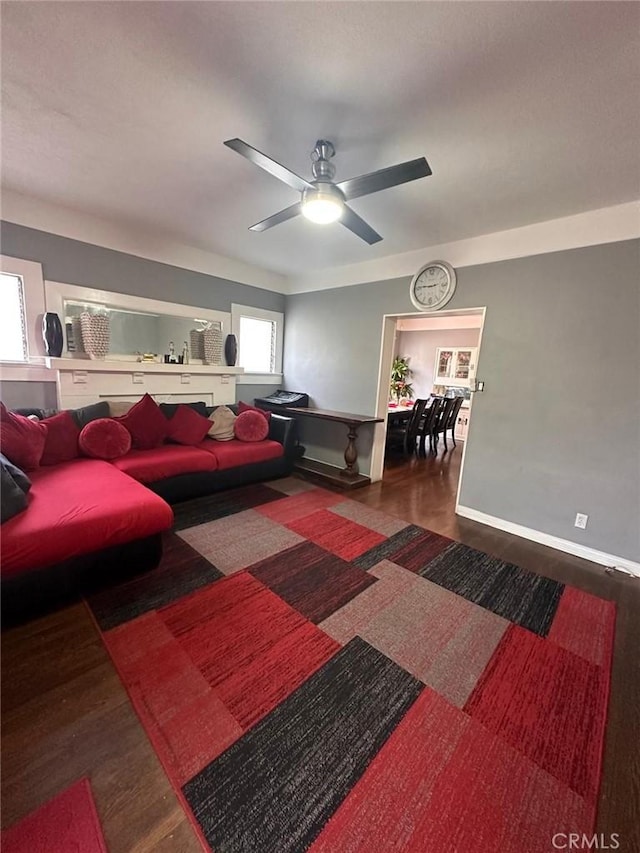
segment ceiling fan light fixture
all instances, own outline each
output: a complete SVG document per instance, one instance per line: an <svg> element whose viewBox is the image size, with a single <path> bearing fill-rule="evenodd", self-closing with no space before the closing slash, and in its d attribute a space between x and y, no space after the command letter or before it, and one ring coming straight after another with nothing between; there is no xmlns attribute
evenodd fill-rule
<svg viewBox="0 0 640 853"><path fill-rule="evenodd" d="M302 200L302 214L309 220L317 224L328 224L339 220L343 213L345 204L343 195L339 189L330 183L323 183L304 190Z"/></svg>
<svg viewBox="0 0 640 853"><path fill-rule="evenodd" d="M301 194L299 201L251 226L250 231L262 232L301 214L314 223L325 224L338 221L346 228L370 246L384 239L348 205L347 201L432 175L427 159L421 157L334 184L335 166L331 161L335 154L335 148L329 140L318 140L311 154L313 181L306 180L237 137L224 141L225 145Z"/></svg>

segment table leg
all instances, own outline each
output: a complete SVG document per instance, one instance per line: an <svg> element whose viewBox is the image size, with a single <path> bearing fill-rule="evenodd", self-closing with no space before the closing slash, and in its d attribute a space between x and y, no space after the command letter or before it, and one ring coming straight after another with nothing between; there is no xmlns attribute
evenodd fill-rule
<svg viewBox="0 0 640 853"><path fill-rule="evenodd" d="M346 466L341 473L346 477L356 477L359 472L357 461L358 454L356 445L357 435L357 425L351 423L348 427L348 443L344 455Z"/></svg>

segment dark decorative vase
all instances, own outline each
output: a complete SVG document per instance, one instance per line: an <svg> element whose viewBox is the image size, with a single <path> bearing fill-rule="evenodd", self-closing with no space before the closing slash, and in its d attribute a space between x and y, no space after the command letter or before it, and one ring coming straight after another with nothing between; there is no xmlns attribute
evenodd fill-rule
<svg viewBox="0 0 640 853"><path fill-rule="evenodd" d="M233 334L229 334L226 338L224 348L225 358L227 366L235 366L237 360L238 348L236 336Z"/></svg>
<svg viewBox="0 0 640 853"><path fill-rule="evenodd" d="M43 338L45 345L46 354L51 357L59 357L62 355L64 339L62 325L59 317L56 313L48 312L43 315Z"/></svg>

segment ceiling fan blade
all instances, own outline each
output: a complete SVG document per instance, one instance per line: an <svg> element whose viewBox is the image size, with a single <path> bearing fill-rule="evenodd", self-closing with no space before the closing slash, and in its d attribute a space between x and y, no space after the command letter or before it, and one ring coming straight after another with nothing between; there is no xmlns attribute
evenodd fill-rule
<svg viewBox="0 0 640 853"><path fill-rule="evenodd" d="M256 165L263 169L289 186L301 192L305 189L311 186L311 184L282 165L238 138L234 138L224 142L225 145L243 156Z"/></svg>
<svg viewBox="0 0 640 853"><path fill-rule="evenodd" d="M301 201L294 204L251 226L250 226L249 230L261 232L301 214Z"/></svg>
<svg viewBox="0 0 640 853"><path fill-rule="evenodd" d="M432 172L425 158L420 158L340 182L336 185L344 194L347 200L371 194L388 188L431 175Z"/></svg>
<svg viewBox="0 0 640 853"><path fill-rule="evenodd" d="M349 207L345 205L341 219L339 221L346 227L359 237L370 245L381 241L383 238Z"/></svg>

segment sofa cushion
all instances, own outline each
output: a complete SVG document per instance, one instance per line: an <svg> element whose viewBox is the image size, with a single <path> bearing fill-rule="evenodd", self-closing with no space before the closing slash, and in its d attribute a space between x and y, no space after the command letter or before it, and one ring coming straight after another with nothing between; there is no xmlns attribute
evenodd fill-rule
<svg viewBox="0 0 640 853"><path fill-rule="evenodd" d="M4 455L0 453L0 464L8 471L12 478L23 492L27 493L31 487L31 481L27 475L17 466L13 463Z"/></svg>
<svg viewBox="0 0 640 853"><path fill-rule="evenodd" d="M78 457L79 453L78 439L80 434L80 430L75 420L67 410L41 421L46 431L44 448L40 464L44 466L58 464Z"/></svg>
<svg viewBox="0 0 640 853"><path fill-rule="evenodd" d="M248 464L276 459L284 455L284 447L278 442L266 439L259 442L244 442L234 439L224 442L213 441L207 437L198 447L216 457L218 470L224 470Z"/></svg>
<svg viewBox="0 0 640 853"><path fill-rule="evenodd" d="M27 494L14 479L8 466L12 463L6 464L0 461L0 523L4 523L27 508L28 502Z"/></svg>
<svg viewBox="0 0 640 853"><path fill-rule="evenodd" d="M259 412L266 420L269 424L271 417L271 411L266 410L253 406L242 401L239 401L237 407L239 415L247 411L254 411Z"/></svg>
<svg viewBox="0 0 640 853"><path fill-rule="evenodd" d="M188 405L179 405L175 413L168 422L167 440L183 445L196 445L200 443L207 434L211 426L209 419L196 411Z"/></svg>
<svg viewBox="0 0 640 853"><path fill-rule="evenodd" d="M7 577L29 570L58 563L77 556L153 535L170 528L173 521L173 512L167 503L137 482L114 468L110 463L97 460L79 459L44 468L33 471L28 510L9 520L2 526L2 576Z"/></svg>
<svg viewBox="0 0 640 853"><path fill-rule="evenodd" d="M161 445L167 434L168 421L163 414L157 404L149 394L145 394L125 415L116 419L125 426L132 436L132 444L133 448L142 450L155 448Z"/></svg>
<svg viewBox="0 0 640 853"><path fill-rule="evenodd" d="M159 406L165 417L169 420L173 418L179 406L186 406L192 409L202 416L207 418L207 407L205 401L195 401L197 402L175 403L160 403Z"/></svg>
<svg viewBox="0 0 640 853"><path fill-rule="evenodd" d="M132 440L131 435L126 427L113 418L100 418L89 423L82 429L79 439L79 445L83 454L89 457L105 460L111 460L125 455L131 448Z"/></svg>
<svg viewBox="0 0 640 853"><path fill-rule="evenodd" d="M140 482L149 483L177 475L199 472L217 470L217 459L199 448L176 445L165 445L154 449L143 451L134 449L120 458L113 460L112 465Z"/></svg>
<svg viewBox="0 0 640 853"><path fill-rule="evenodd" d="M32 470L38 467L43 453L46 436L46 429L40 421L9 412L4 404L0 402L0 451L13 463L23 470Z"/></svg>
<svg viewBox="0 0 640 853"><path fill-rule="evenodd" d="M234 439L234 423L237 416L229 407L223 405L218 407L212 411L208 418L211 423L208 433L209 437L218 441L228 441Z"/></svg>
<svg viewBox="0 0 640 853"><path fill-rule="evenodd" d="M247 410L238 415L234 423L234 435L238 440L246 442L257 442L265 439L269 432L269 426L266 420L260 412Z"/></svg>
<svg viewBox="0 0 640 853"><path fill-rule="evenodd" d="M80 430L88 423L99 418L105 418L110 416L109 405L107 401L100 401L100 402L75 409L69 410L69 412L77 424Z"/></svg>

